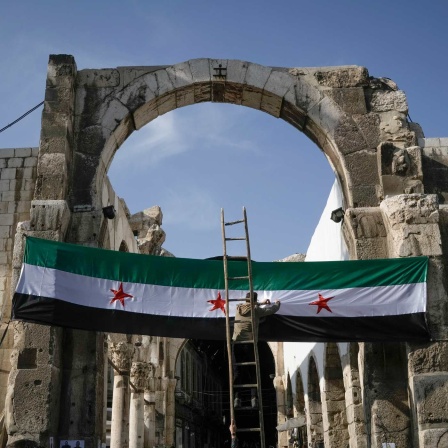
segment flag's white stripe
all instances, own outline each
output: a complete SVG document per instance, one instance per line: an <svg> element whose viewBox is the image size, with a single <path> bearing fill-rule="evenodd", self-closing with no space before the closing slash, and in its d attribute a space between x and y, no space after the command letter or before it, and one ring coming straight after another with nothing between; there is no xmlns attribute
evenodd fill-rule
<svg viewBox="0 0 448 448"><path fill-rule="evenodd" d="M360 288L351 288L334 290L304 291L285 290L277 291L259 291L259 302L269 298L271 301L280 300L282 304L278 314L289 316L298 316L311 317L316 316L318 307L309 303L318 300L318 292L326 298L335 297L327 303L332 312L322 309L318 315L320 317L360 317L397 315L426 312L426 283L413 284ZM20 293L59 299L70 303L103 309L115 310L123 310L121 303L117 301L110 303L114 295L110 290L119 288L120 282L84 276L32 265L23 264L22 272L16 291ZM166 316L219 318L224 316L221 310L209 311L212 305L206 301L216 299L219 291L224 300L224 290L172 287L134 283L123 283L123 291L132 295L133 299L125 299L125 310L131 312ZM244 291L229 291L229 298L240 298L244 296ZM230 302L230 315L233 316L237 302Z"/></svg>

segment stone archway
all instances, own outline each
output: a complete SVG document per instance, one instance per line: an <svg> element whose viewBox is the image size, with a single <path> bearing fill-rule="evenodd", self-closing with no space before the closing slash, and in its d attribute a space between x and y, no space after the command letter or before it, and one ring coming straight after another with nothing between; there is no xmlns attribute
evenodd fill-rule
<svg viewBox="0 0 448 448"><path fill-rule="evenodd" d="M77 137L74 143L74 160L71 197L75 204L98 204L103 180L115 152L129 135L160 115L180 107L206 101L231 103L264 111L291 124L304 133L323 150L341 181L348 206L376 206L381 194L376 187L380 182L376 156L376 147L381 141L382 113L391 108L396 111L395 119L405 120L406 102L402 92L388 92L393 105L377 105L381 83L373 84L365 68L356 66L325 68L271 68L244 61L205 59L195 59L168 67L134 67L103 70L82 70L77 74L76 129ZM413 131L401 129L401 139L407 143L416 140Z"/></svg>

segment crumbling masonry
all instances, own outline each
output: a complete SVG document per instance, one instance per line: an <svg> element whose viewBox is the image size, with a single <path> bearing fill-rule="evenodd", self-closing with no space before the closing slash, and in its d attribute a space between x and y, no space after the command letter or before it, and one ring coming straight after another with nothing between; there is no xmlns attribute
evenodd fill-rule
<svg viewBox="0 0 448 448"><path fill-rule="evenodd" d="M113 191L106 174L115 153L130 134L166 112L200 102L223 102L255 108L289 123L310 138L323 151L342 185L346 211L342 229L352 260L427 255L430 260L428 287L428 321L435 340L448 340L447 254L448 138L425 138L420 126L409 121L406 96L391 79L370 77L366 68L355 66L312 68L273 68L237 60L197 59L170 66L77 70L73 56L52 54L49 61L39 148L2 149L0 153L0 243L0 296L2 300L2 328L6 333L1 347L0 402L4 402L2 444L51 447L66 439L84 439L86 448L95 448L106 442L105 381L109 356L115 368L111 434L111 448L155 446L154 415L163 415L162 442L166 447L174 444L174 420L175 362L184 340L109 335L20 323L8 324L12 294L21 265L23 234L90 246L164 255L160 209L132 217ZM323 441L326 447L380 447L384 441L393 441L397 447L448 447L448 351L445 341L425 344L324 344L322 353L311 353L305 368L306 378L299 372L290 372L294 391L294 414L306 413L309 443ZM280 422L285 418L286 376L282 343L270 344L276 364L276 385ZM117 219L107 221L100 212L106 205L115 205ZM280 436L280 446L287 446L286 436ZM128 389L130 379L136 388Z"/></svg>

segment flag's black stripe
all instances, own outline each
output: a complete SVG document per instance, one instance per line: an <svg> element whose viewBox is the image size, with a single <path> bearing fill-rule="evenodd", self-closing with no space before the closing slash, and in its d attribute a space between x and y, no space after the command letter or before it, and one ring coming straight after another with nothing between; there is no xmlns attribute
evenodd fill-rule
<svg viewBox="0 0 448 448"><path fill-rule="evenodd" d="M71 328L105 332L199 339L225 340L225 318L190 318L149 315L116 310L107 310L77 305L50 298L44 298L16 293L13 299L12 319ZM346 342L353 341L376 342L396 342L400 341L421 342L430 340L424 313L394 316L344 318L306 317L290 317L278 315L269 316L259 325L259 340L272 341L309 342Z"/></svg>

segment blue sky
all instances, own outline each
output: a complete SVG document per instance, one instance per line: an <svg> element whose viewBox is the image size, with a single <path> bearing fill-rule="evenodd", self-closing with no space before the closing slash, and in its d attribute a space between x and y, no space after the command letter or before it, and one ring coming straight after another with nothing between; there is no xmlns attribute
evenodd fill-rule
<svg viewBox="0 0 448 448"><path fill-rule="evenodd" d="M43 100L48 54L73 54L79 69L139 65L165 65L201 57L239 59L271 66L298 67L340 65L365 65L372 76L391 78L407 93L411 119L421 124L427 137L448 137L447 43L448 2L441 0L423 2L398 0L373 2L348 0L306 1L236 1L218 2L211 0L116 1L19 0L9 3L0 16L0 50L2 58L0 92L0 129ZM206 103L177 110L160 117L130 137L117 153L109 173L117 193L125 199L131 211L136 212L156 204L162 207L167 238L165 247L177 256L201 258L222 254L219 214L222 206L228 219L239 219L243 205L247 207L253 259L264 261L279 259L296 252L305 252L335 177L321 151L302 134L285 123L260 112L238 106ZM0 148L39 146L40 109L0 135Z"/></svg>

